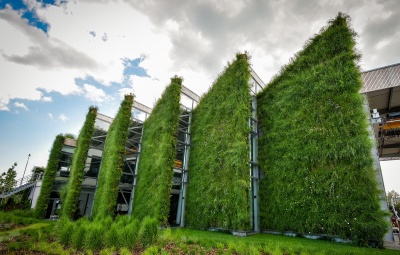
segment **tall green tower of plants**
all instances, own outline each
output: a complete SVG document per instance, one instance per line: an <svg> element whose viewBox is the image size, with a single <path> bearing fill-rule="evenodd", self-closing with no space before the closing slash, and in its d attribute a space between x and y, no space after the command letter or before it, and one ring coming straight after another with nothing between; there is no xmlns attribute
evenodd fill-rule
<svg viewBox="0 0 400 255"><path fill-rule="evenodd" d="M81 190L81 186L83 179L85 166L93 132L98 109L95 107L91 106L86 116L86 119L78 137L77 141L77 145L73 156L71 168L71 175L67 185L67 192L65 200L62 206L62 215L69 218L69 219L73 219L77 209L77 205Z"/></svg>
<svg viewBox="0 0 400 255"><path fill-rule="evenodd" d="M179 114L180 116L180 97L182 82L182 78L176 76L171 79L170 85L165 90L162 96L157 102L150 115L144 124L142 143L142 151L138 167L138 180L134 198L133 211L133 216L142 219L146 216L155 217L162 226L168 224L168 217L170 210L171 185L173 176L173 166L176 152L175 149L177 141Z"/></svg>
<svg viewBox="0 0 400 255"><path fill-rule="evenodd" d="M192 145L190 153L188 193L186 199L187 205L186 219L187 225L198 228L219 227L228 229L245 230L250 229L250 200L249 189L250 185L249 164L249 145L248 136L250 131L248 122L251 115L250 106L251 101L249 84L250 74L249 57L245 54L237 54L235 60L227 65L225 69L217 79L209 91L200 101L197 107L193 112L191 131L192 137Z"/></svg>
<svg viewBox="0 0 400 255"><path fill-rule="evenodd" d="M381 240L387 228L379 205L378 192L371 154L372 143L367 130L367 119L363 109L363 99L359 92L362 85L360 73L357 63L360 57L355 50L354 32L349 26L349 17L339 13L320 33L309 40L304 47L288 65L284 66L280 72L258 96L258 110L259 124L262 131L259 141L259 164L266 177L260 182L261 212L261 227L274 230L335 235L350 239L362 245L371 240Z"/></svg>
<svg viewBox="0 0 400 255"><path fill-rule="evenodd" d="M103 153L97 188L95 194L92 217L101 219L113 215L116 206L118 193L119 183L121 177L123 164L123 154L125 150L125 146L128 136L128 131L131 121L131 114L134 95L125 95L125 97L121 104L119 110L108 131Z"/></svg>
<svg viewBox="0 0 400 255"><path fill-rule="evenodd" d="M40 218L44 218L46 213L47 207L49 202L50 194L53 188L53 184L55 179L55 175L58 168L61 155L61 152L65 138L62 134L58 134L53 143L52 149L51 149L47 165L44 174L41 187L40 192L35 208L35 213L36 217Z"/></svg>

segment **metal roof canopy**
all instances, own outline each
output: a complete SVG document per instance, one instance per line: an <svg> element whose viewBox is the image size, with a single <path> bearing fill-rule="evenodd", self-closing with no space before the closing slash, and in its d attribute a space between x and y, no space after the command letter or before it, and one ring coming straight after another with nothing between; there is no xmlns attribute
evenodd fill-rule
<svg viewBox="0 0 400 255"><path fill-rule="evenodd" d="M385 132L383 128L385 124L390 124L397 121L388 119L387 118L388 114L398 112L400 112L400 63L395 64L363 72L362 74L363 86L360 92L367 95L370 109L377 109L380 115L383 120L383 124L374 124L374 130L377 141L378 149L380 160L389 160L400 159L400 136L391 132ZM395 131L399 130L399 134L400 134L400 125L399 128L390 129Z"/></svg>

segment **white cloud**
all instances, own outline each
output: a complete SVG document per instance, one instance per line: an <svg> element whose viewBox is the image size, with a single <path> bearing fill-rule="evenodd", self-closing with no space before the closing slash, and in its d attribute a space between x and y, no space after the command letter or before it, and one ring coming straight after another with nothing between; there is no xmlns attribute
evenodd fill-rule
<svg viewBox="0 0 400 255"><path fill-rule="evenodd" d="M249 50L252 57L253 68L266 83L299 49L307 39L315 33L340 11L346 12L353 18L355 30L360 34L359 47L364 56L362 66L370 68L393 63L398 55L391 53L400 51L397 46L400 39L400 30L396 28L400 22L395 22L400 6L390 1L373 1L369 4L346 1L305 1L300 3L286 0L269 2L241 0L234 3L226 0L216 2L211 0L198 2L162 1L123 1L119 0L85 1L68 1L61 5L59 0L55 5L45 5L33 0L24 0L36 13L39 18L49 24L48 34L28 24L17 12L7 8L0 11L0 31L8 35L0 41L1 54L0 67L4 72L0 79L0 84L8 84L2 86L0 92L0 110L7 110L10 99L16 98L46 101L37 89L59 92L63 95L78 93L80 89L74 82L74 78L90 76L108 86L115 82L122 82L123 67L121 59L146 55L146 60L141 64L153 79L143 80L146 84L154 82L158 84L157 91L161 91L169 82L169 78L176 74L184 78L186 86L199 94L206 92L212 81L222 69L226 62L231 60L237 51ZM137 98L154 97L138 94L151 92L134 87ZM85 97L92 101L93 97Z"/></svg>
<svg viewBox="0 0 400 255"><path fill-rule="evenodd" d="M43 96L42 95L41 101L48 102L52 102L52 98L51 97Z"/></svg>
<svg viewBox="0 0 400 255"><path fill-rule="evenodd" d="M65 123L68 119L69 120L69 118L67 118L65 114L61 113L58 117L58 119L59 119L63 122Z"/></svg>
<svg viewBox="0 0 400 255"><path fill-rule="evenodd" d="M49 118L52 119L53 119L53 114L49 113L48 114Z"/></svg>
<svg viewBox="0 0 400 255"><path fill-rule="evenodd" d="M101 36L102 41L106 42L108 39L107 33L104 33L102 37Z"/></svg>
<svg viewBox="0 0 400 255"><path fill-rule="evenodd" d="M8 97L4 98L3 99L0 95L0 111L8 111L10 110L8 106L9 100L9 98Z"/></svg>
<svg viewBox="0 0 400 255"><path fill-rule="evenodd" d="M123 97L128 94L132 94L134 92L132 88L123 88L118 90L119 94L121 100L125 98ZM136 98L135 99L136 101Z"/></svg>
<svg viewBox="0 0 400 255"><path fill-rule="evenodd" d="M18 108L21 108L25 110L29 110L27 106L22 102L14 102L14 106Z"/></svg>
<svg viewBox="0 0 400 255"><path fill-rule="evenodd" d="M84 97L91 101L101 103L105 101L108 101L112 99L113 98L108 95L101 89L89 84L84 84Z"/></svg>

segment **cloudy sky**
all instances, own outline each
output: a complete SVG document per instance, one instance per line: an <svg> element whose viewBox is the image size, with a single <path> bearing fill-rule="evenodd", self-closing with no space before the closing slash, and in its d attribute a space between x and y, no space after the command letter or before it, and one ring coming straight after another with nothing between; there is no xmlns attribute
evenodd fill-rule
<svg viewBox="0 0 400 255"><path fill-rule="evenodd" d="M294 1L209 0L195 1L171 0L150 1L128 0L42 0L0 0L0 31L2 35L0 42L0 173L5 171L16 161L18 176L22 177L28 155L32 153L27 169L28 173L34 165L45 167L50 147L57 133L69 133L78 134L89 106L97 105L102 113L111 116L115 115L123 94L135 92L136 100L152 107L171 77L176 74L183 77L186 86L200 95L206 91L227 62L233 58L236 52L247 50L252 57L253 68L266 83L303 45L305 41L315 33L339 12L349 13L353 21L353 27L358 34L357 47L363 56L360 66L365 70L400 62L400 5L397 0L333 1L324 0ZM385 172L393 173L394 169L385 167Z"/></svg>

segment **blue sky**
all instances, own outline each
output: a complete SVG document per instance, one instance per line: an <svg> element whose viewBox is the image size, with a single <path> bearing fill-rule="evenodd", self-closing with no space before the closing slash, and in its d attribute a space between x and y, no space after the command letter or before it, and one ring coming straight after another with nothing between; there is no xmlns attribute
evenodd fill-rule
<svg viewBox="0 0 400 255"><path fill-rule="evenodd" d="M22 176L28 154L32 155L29 160L28 173L35 166L46 165L49 150L55 136L60 133L78 134L89 106L96 105L104 115L114 116L124 94L134 92L137 101L152 107L171 77L176 74L184 78L184 85L200 95L207 91L212 82L227 62L232 59L237 51L247 50L252 57L253 68L266 83L299 50L307 39L314 34L340 11L349 14L353 20L353 27L359 35L357 47L363 55L360 66L365 70L399 62L400 50L400 7L397 1L334 1L324 2L316 0L304 1L227 1L140 1L104 0L100 1L82 0L72 1L0 0L0 31L3 35L0 41L0 136L2 143L0 147L0 173L6 170L16 161L18 177ZM386 166L387 169L394 169L398 166Z"/></svg>

